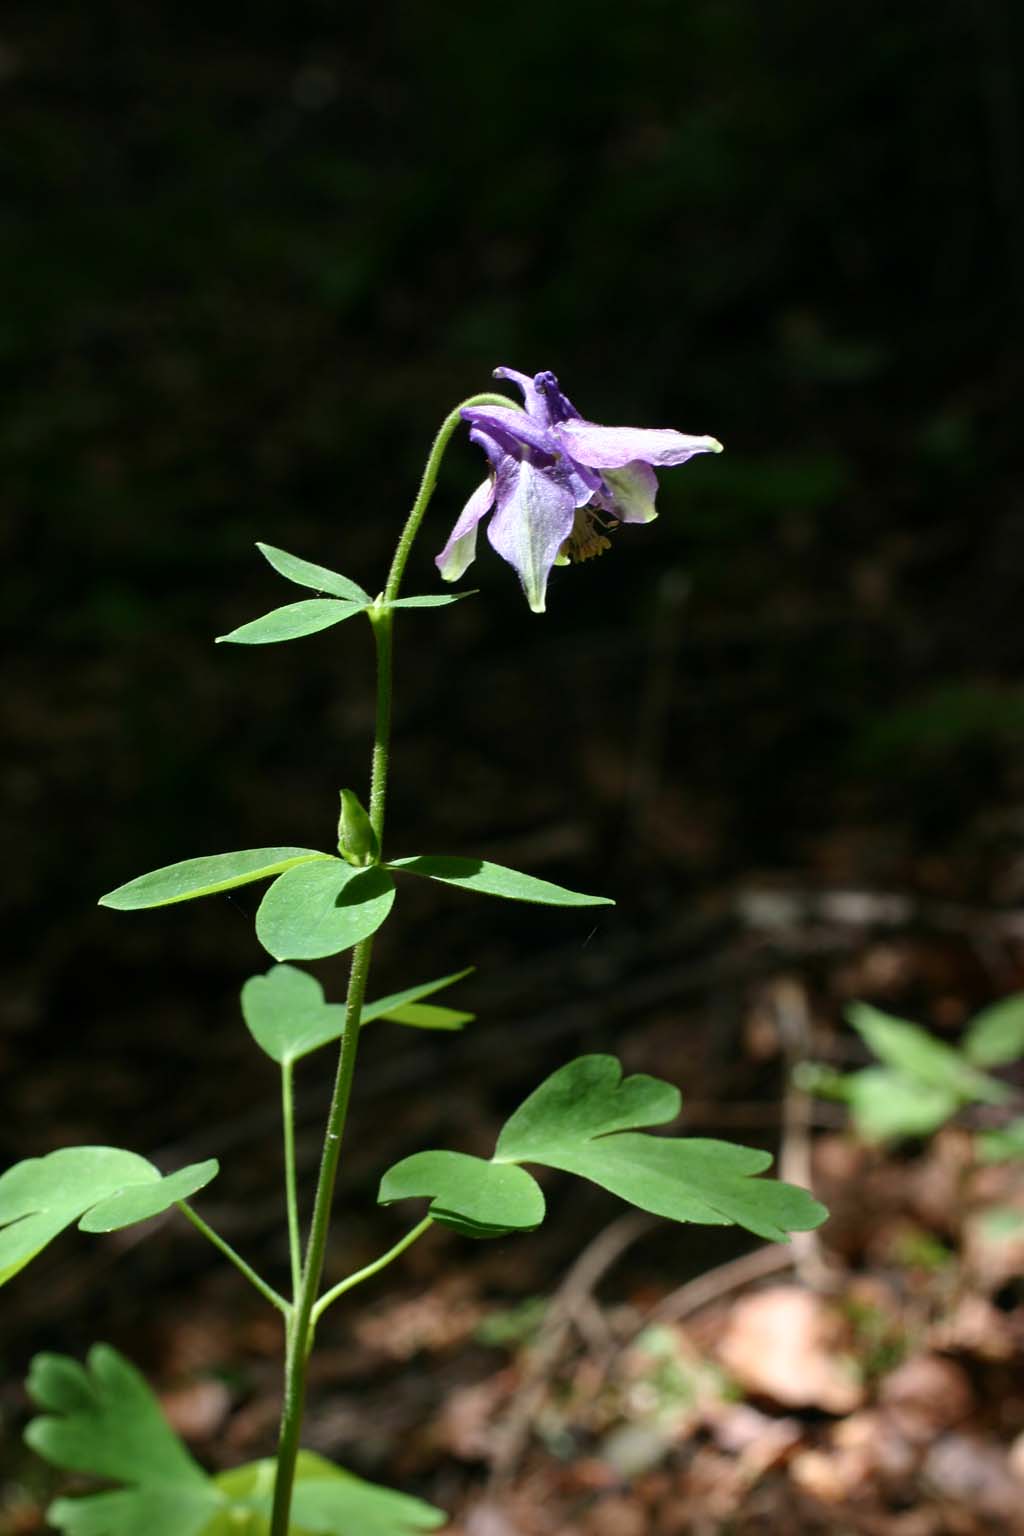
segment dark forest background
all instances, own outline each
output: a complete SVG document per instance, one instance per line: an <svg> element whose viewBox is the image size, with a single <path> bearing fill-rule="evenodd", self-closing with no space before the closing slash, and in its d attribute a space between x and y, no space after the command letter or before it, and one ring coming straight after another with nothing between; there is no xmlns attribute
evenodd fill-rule
<svg viewBox="0 0 1024 1536"><path fill-rule="evenodd" d="M478 962L458 997L482 1017L457 1041L382 1034L366 1043L367 1118L354 1134L349 1190L361 1207L335 1258L375 1251L397 1216L373 1214L374 1172L431 1136L471 1150L526 1086L576 1050L622 1046L629 1065L674 1074L687 1094L728 1096L745 1070L733 1059L747 973L731 964L750 892L870 888L930 901L1010 907L1024 895L1024 509L1020 486L1021 10L1009 0L831 6L816 0L636 0L627 8L568 0L547 9L451 4L8 4L0 25L2 562L5 869L4 1152L13 1159L74 1140L108 1141L167 1158L221 1155L225 1170L205 1209L278 1264L273 1072L254 1060L236 1012L240 982L266 964L250 926L258 894L127 917L95 909L96 896L138 873L193 854L271 844L327 845L342 784L364 789L371 722L371 640L353 625L283 647L214 649L211 637L294 597L252 549L257 538L341 570L376 592L436 424L458 399L486 388L494 365L551 370L592 420L714 433L727 453L663 475L658 523L622 533L601 561L554 574L546 617L530 615L509 569L484 545L467 581L482 593L448 612L406 615L399 627L390 851L477 853L620 900L611 916L489 905L449 891L411 891L380 945L376 992ZM101 1331L128 1347L166 1290L208 1265L199 1243L168 1231L112 1264L76 1237L10 1300L1 1361L13 1380L38 1342L78 1348ZM453 445L406 587L436 590L432 558L480 470L477 453ZM304 1090L309 1168L324 1091L314 1071ZM603 1205L579 1194L562 1211L593 1229ZM344 958L313 967L338 996ZM570 1229L551 1273L580 1242Z"/></svg>

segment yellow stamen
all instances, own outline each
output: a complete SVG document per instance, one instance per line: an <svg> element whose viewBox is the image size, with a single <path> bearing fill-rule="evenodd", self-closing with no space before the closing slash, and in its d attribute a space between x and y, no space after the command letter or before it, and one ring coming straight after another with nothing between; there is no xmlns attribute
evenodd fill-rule
<svg viewBox="0 0 1024 1536"><path fill-rule="evenodd" d="M611 541L602 533L598 531L598 527L613 528L616 523L600 524L592 507L587 506L576 509L572 531L560 548L559 557L576 564L598 556L611 547Z"/></svg>

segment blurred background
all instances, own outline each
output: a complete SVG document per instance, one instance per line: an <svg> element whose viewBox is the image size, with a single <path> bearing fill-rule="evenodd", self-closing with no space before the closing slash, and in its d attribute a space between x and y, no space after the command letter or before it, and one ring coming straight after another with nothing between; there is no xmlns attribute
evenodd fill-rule
<svg viewBox="0 0 1024 1536"><path fill-rule="evenodd" d="M474 963L479 972L450 997L480 1015L457 1040L385 1032L367 1039L345 1191L358 1208L331 1251L339 1274L402 1230L406 1214L373 1209L379 1168L426 1143L486 1151L500 1118L543 1073L581 1050L605 1049L681 1083L695 1129L777 1147L787 1053L765 992L796 973L826 1034L854 991L948 1028L1024 979L1012 914L1024 891L1021 383L1021 11L1008 0L832 8L809 0L636 0L628 9L570 0L546 11L454 4L75 5L9 3L0 26L3 210L2 612L7 961L1 1051L5 1161L80 1140L127 1145L166 1164L216 1154L225 1170L201 1208L267 1269L281 1268L274 1078L241 1029L237 990L267 963L251 932L258 891L146 915L98 911L95 897L137 873L195 854L278 843L329 847L341 785L365 790L372 717L370 636L353 626L266 650L212 646L213 637L295 596L252 548L258 538L379 587L434 430L454 402L489 386L493 366L553 370L587 418L717 435L727 453L663 474L658 523L623 530L600 561L554 573L546 617L530 615L510 571L482 540L467 602L400 622L390 851L475 853L619 899L614 911L554 913L405 888L378 950L377 993ZM110 1339L170 1381L253 1357L210 1436L223 1460L273 1444L275 1342L231 1334L238 1289L191 1234L166 1226L146 1245L68 1238L7 1294L0 1346L9 1423L24 1409L18 1383L33 1350ZM558 1230L509 1250L447 1239L397 1284L433 1285L431 1264L476 1266L481 1293L544 1294L615 1209L597 1190L551 1186ZM456 439L406 580L408 592L437 590L433 558L482 466ZM725 1234L654 1235L634 1257L633 1285L664 1289L738 1249ZM313 1168L327 1066L302 1076L303 1167ZM345 957L313 967L334 997L344 985ZM349 1453L342 1409L317 1446ZM352 1315L330 1322L338 1355L352 1350ZM380 1472L391 1452L378 1444L362 1468Z"/></svg>

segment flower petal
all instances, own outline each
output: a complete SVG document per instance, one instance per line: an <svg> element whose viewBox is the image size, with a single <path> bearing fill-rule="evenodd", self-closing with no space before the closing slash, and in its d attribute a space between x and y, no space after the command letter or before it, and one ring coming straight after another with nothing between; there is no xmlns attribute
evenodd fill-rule
<svg viewBox="0 0 1024 1536"><path fill-rule="evenodd" d="M496 509L488 528L488 537L495 550L518 571L531 611L544 613L547 580L560 548L572 529L575 509L575 498L562 470L539 468L529 461L506 458L498 470L496 491Z"/></svg>
<svg viewBox="0 0 1024 1536"><path fill-rule="evenodd" d="M531 377L509 368L499 367L494 370L494 376L507 379L516 384L522 392L527 413L544 426L579 418L579 413L561 390L557 378L548 370Z"/></svg>
<svg viewBox="0 0 1024 1536"><path fill-rule="evenodd" d="M461 414L472 428L471 437L477 432L482 432L495 441L507 453L520 457L527 450L551 460L562 452L562 446L545 427L526 412L513 407L466 407Z"/></svg>
<svg viewBox="0 0 1024 1536"><path fill-rule="evenodd" d="M627 427L606 427L580 420L563 422L552 429L570 455L581 463L596 468L621 468L636 461L664 467L684 463L694 455L709 452L722 452L722 446L715 438L707 436L692 436L669 429L639 429Z"/></svg>
<svg viewBox="0 0 1024 1536"><path fill-rule="evenodd" d="M596 499L620 522L644 524L654 520L658 516L654 503L658 486L657 477L648 463L638 460L616 469L605 469L603 478L606 494Z"/></svg>
<svg viewBox="0 0 1024 1536"><path fill-rule="evenodd" d="M480 520L490 509L494 502L495 490L494 476L490 476L471 495L458 519L444 548L435 560L443 580L455 581L462 575L475 558L477 529Z"/></svg>

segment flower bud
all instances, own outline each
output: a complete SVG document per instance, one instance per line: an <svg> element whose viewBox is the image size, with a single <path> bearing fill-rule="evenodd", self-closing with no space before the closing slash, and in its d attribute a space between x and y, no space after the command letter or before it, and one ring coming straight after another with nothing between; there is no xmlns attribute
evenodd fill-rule
<svg viewBox="0 0 1024 1536"><path fill-rule="evenodd" d="M367 813L357 795L348 788L340 791L341 809L338 826L338 845L341 856L350 864L356 867L366 867L377 863L379 855L379 843Z"/></svg>

